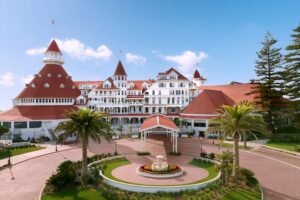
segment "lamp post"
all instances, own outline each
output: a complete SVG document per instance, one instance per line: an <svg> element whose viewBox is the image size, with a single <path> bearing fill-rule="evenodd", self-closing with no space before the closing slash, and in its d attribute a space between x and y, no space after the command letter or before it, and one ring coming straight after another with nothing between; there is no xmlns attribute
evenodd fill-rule
<svg viewBox="0 0 300 200"><path fill-rule="evenodd" d="M115 140L115 152L116 156L118 153L117 144L117 140Z"/></svg>
<svg viewBox="0 0 300 200"><path fill-rule="evenodd" d="M200 157L202 157L202 152L203 154L202 149L202 137L200 137Z"/></svg>
<svg viewBox="0 0 300 200"><path fill-rule="evenodd" d="M8 164L9 168L11 165L11 145L9 142L8 147L9 151Z"/></svg>

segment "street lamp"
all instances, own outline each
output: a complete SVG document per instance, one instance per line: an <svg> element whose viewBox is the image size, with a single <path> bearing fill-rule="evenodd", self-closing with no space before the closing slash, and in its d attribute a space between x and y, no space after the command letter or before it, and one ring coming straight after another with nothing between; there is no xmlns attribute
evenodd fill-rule
<svg viewBox="0 0 300 200"><path fill-rule="evenodd" d="M117 140L115 140L115 152L116 156L118 153L117 144Z"/></svg>
<svg viewBox="0 0 300 200"><path fill-rule="evenodd" d="M11 165L11 143L9 143L8 146L9 151L8 164L9 168Z"/></svg>
<svg viewBox="0 0 300 200"><path fill-rule="evenodd" d="M202 149L202 137L200 137L200 157L202 157L202 152L203 154Z"/></svg>

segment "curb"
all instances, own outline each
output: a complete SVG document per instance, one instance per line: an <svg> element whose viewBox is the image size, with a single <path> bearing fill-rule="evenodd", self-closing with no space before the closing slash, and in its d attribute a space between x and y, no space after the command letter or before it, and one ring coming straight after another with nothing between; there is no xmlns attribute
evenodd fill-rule
<svg viewBox="0 0 300 200"><path fill-rule="evenodd" d="M66 151L80 148L82 147L73 147L71 148L62 150L55 152L57 151L46 153L47 154L43 154L33 157L20 161L16 163L11 164L11 167L22 163L36 158L42 157L47 155L51 155L52 154ZM5 169L9 167L8 165L7 167L5 167L1 169L0 170L0 171Z"/></svg>
<svg viewBox="0 0 300 200"><path fill-rule="evenodd" d="M300 153L290 151L286 150L273 147L265 146L267 145L263 145L260 147L264 148L280 152L289 154L300 158Z"/></svg>

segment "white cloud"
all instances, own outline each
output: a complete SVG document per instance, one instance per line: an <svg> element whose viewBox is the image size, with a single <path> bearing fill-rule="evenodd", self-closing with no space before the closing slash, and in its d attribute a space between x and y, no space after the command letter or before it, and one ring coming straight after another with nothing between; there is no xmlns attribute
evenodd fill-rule
<svg viewBox="0 0 300 200"><path fill-rule="evenodd" d="M9 72L1 76L0 77L0 85L6 85L10 86L14 85L14 75L11 73Z"/></svg>
<svg viewBox="0 0 300 200"><path fill-rule="evenodd" d="M146 60L146 58L144 56L130 53L126 53L125 55L128 63L129 62L132 63L136 65L141 64L145 64Z"/></svg>
<svg viewBox="0 0 300 200"><path fill-rule="evenodd" d="M37 55L45 53L46 49L47 48L37 48L33 49L28 49L25 53L28 55Z"/></svg>
<svg viewBox="0 0 300 200"><path fill-rule="evenodd" d="M188 50L179 55L175 55L163 56L164 59L171 62L176 63L179 70L181 72L185 75L190 77L194 71L202 61L208 57L208 55L204 52L199 52L197 55L195 52Z"/></svg>
<svg viewBox="0 0 300 200"><path fill-rule="evenodd" d="M59 47L63 52L72 57L74 57L82 61L84 60L91 59L95 59L100 60L98 59L108 60L112 55L112 51L105 45L101 45L96 49L94 49L90 47L85 45L85 44L78 40L73 38L68 38L66 39L55 39L58 44ZM40 48L36 48L27 50L25 54L31 55L35 55L42 54L46 51L46 47L42 47Z"/></svg>
<svg viewBox="0 0 300 200"><path fill-rule="evenodd" d="M26 84L30 83L34 76L32 75L28 75L26 76L21 78L21 82L25 84Z"/></svg>

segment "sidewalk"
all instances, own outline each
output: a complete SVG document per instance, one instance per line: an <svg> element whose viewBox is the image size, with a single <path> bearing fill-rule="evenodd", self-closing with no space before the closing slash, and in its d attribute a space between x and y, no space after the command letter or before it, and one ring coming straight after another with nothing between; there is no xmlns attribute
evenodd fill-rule
<svg viewBox="0 0 300 200"><path fill-rule="evenodd" d="M259 140L247 141L247 146L255 148L259 148L260 147L265 145L263 144L265 144L269 141L266 139L264 140ZM234 144L233 143L233 141L224 141L224 143ZM239 145L244 145L244 143L245 142L241 141L240 140Z"/></svg>
<svg viewBox="0 0 300 200"><path fill-rule="evenodd" d="M27 153L11 157L11 162L14 166L16 164L27 160L30 159L44 155L57 152L55 150L55 144L50 144L37 144L37 146L45 147L45 149L43 149ZM58 151L62 151L74 148L78 147L77 146L73 144L69 144L71 145L57 145L57 149ZM6 158L0 160L0 166L2 166L8 163L8 158Z"/></svg>

